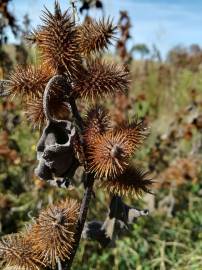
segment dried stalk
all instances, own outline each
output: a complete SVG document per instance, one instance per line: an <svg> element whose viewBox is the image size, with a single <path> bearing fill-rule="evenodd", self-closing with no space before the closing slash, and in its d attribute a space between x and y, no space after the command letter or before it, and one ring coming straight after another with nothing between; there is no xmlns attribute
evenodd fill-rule
<svg viewBox="0 0 202 270"><path fill-rule="evenodd" d="M80 209L79 220L78 218L77 229L75 235L75 241L70 258L62 264L62 270L67 270L71 269L72 264L78 248L84 226L86 219L91 198L93 190L94 180L94 175L89 173L85 172L85 190ZM73 115L77 124L80 129L81 133L83 130L83 121L81 116L80 115L76 105L75 99L71 96L70 101L69 100Z"/></svg>
<svg viewBox="0 0 202 270"><path fill-rule="evenodd" d="M78 222L77 226L77 230L75 234L75 243L69 260L66 261L63 265L63 270L67 270L71 269L72 264L78 248L85 221L87 216L89 205L91 198L93 190L94 180L94 176L91 174L86 174L86 180L87 184L85 190L83 199L81 205L80 209L80 213Z"/></svg>

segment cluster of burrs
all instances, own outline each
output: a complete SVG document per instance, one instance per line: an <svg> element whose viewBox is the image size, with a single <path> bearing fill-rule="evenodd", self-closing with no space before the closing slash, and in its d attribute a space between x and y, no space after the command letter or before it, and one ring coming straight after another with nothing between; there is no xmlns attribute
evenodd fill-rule
<svg viewBox="0 0 202 270"><path fill-rule="evenodd" d="M2 265L6 264L6 267L11 267L11 269L34 270L44 269L46 267L50 267L53 269L63 260L70 258L73 242L74 244L74 236L76 228L76 224L79 213L79 205L76 200L71 199L67 199L53 205L51 205L46 209L41 211L38 218L34 222L32 225L23 232L3 236L0 242L0 257L2 260Z"/></svg>
<svg viewBox="0 0 202 270"><path fill-rule="evenodd" d="M38 218L26 233L15 234L4 237L0 243L0 256L8 265L25 269L38 269L46 267L52 268L64 261L70 268L80 240L86 219L89 204L95 182L113 195L108 216L104 223L86 223L83 235L93 239L98 239L96 235L100 233L106 238L110 238L110 242L113 237L108 228L117 224L121 228L133 222L134 218L147 213L125 205L120 196L126 196L137 197L150 190L152 182L143 171L136 167L131 161L137 148L142 144L147 133L144 123L136 119L124 122L118 127L110 121L110 115L103 105L107 97L112 97L117 93L125 93L129 85L129 75L125 68L119 64L101 59L101 54L111 43L114 38L116 28L109 19L97 21L89 18L82 23L76 23L73 12L69 10L62 12L58 3L56 1L53 14L46 9L42 17L42 24L26 38L36 46L40 56L39 65L35 66L17 67L11 74L9 80L0 83L0 95L8 95L12 97L20 97L21 103L30 122L42 131L37 147L37 155L38 165L34 172L41 180L52 181L56 179L72 179L78 167L84 167L84 176L81 181L84 185L85 191L80 208L75 200L67 200L51 206L45 210L41 211ZM85 113L83 108L86 102L90 104Z"/></svg>

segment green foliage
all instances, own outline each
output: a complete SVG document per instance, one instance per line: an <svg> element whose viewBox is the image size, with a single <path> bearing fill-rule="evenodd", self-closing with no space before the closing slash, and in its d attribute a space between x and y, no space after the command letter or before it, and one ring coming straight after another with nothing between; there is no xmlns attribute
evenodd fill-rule
<svg viewBox="0 0 202 270"><path fill-rule="evenodd" d="M109 264L112 270L139 269L145 270L166 269L190 269L197 270L202 268L202 259L200 255L202 248L202 218L200 206L200 199L196 192L192 193L193 186L188 186L183 191L183 195L188 199L187 203L184 209L179 209L174 212L172 217L167 217L165 213L161 213L156 209L149 217L145 218L139 219L137 223L133 225L133 229L128 231L125 236L119 239L115 248L111 249L101 250L96 243L82 243L73 269L79 269L83 270L88 269L108 269ZM177 190L175 196L178 197L182 197L182 190ZM156 200L160 199L158 195ZM176 208L180 206L181 205L176 205Z"/></svg>

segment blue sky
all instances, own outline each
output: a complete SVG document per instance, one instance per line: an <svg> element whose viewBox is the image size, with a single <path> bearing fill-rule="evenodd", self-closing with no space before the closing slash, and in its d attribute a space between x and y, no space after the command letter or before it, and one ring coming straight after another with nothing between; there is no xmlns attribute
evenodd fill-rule
<svg viewBox="0 0 202 270"><path fill-rule="evenodd" d="M131 18L133 27L132 30L132 39L129 45L137 43L145 43L151 47L153 43L158 47L164 56L165 56L168 50L173 47L180 44L181 45L187 46L191 44L196 43L202 46L202 0L104 0L105 8L105 14L112 16L116 22L119 14L119 10L127 10ZM40 21L38 18L44 5L51 9L55 0L13 0L10 5L10 9L14 11L20 21L25 13L29 13L33 27L37 25ZM70 0L60 0L62 8L68 8ZM100 16L99 12L94 10L93 12L96 17Z"/></svg>

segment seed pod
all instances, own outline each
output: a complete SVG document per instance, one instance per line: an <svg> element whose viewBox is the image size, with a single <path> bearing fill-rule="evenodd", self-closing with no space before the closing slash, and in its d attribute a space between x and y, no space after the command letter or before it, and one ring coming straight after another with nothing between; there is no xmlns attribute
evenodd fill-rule
<svg viewBox="0 0 202 270"><path fill-rule="evenodd" d="M114 178L109 178L104 181L100 181L100 185L105 189L110 192L121 196L127 196L138 197L142 196L143 193L151 193L150 188L153 182L152 180L148 178L148 173L145 172L133 166L130 166L126 168L126 169L123 173Z"/></svg>
<svg viewBox="0 0 202 270"><path fill-rule="evenodd" d="M54 269L58 259L63 260L69 258L72 248L74 241L74 236L78 217L79 213L79 206L76 200L70 199L65 200L50 206L46 209L42 210L31 231L29 239L32 245L33 245L33 249L41 260L47 265L50 265Z"/></svg>
<svg viewBox="0 0 202 270"><path fill-rule="evenodd" d="M7 265L8 266L14 267L14 269L33 270L40 270L42 265L44 265L33 250L31 245L30 242L27 237L21 234L10 234L12 235L7 235L2 238L0 242L0 256Z"/></svg>

